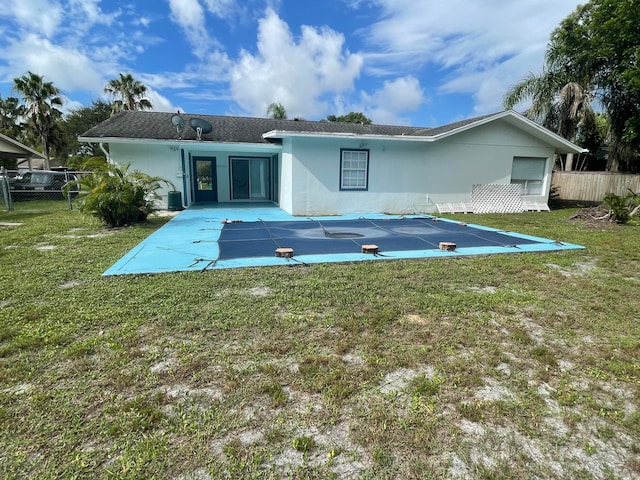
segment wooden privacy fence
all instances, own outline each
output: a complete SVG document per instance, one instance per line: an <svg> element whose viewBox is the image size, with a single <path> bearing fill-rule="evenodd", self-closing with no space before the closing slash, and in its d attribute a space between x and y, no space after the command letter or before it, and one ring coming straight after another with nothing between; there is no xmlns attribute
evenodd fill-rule
<svg viewBox="0 0 640 480"><path fill-rule="evenodd" d="M572 201L601 202L607 193L612 193L622 196L628 193L630 189L636 193L640 192L640 175L626 174L607 172L562 172L558 171L553 173L552 182L552 186L558 188L558 199L564 201Z"/></svg>

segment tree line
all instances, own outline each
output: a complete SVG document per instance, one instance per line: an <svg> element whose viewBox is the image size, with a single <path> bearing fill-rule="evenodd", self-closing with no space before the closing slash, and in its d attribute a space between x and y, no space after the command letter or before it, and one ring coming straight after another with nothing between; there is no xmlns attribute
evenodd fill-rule
<svg viewBox="0 0 640 480"><path fill-rule="evenodd" d="M531 73L507 92L504 98L504 108L512 108L526 101L531 103L525 115L569 140L589 149L590 155L582 159L576 159L570 154L563 158L561 167L565 170L584 169L584 161L601 162L600 169L615 171L640 172L640 0L591 0L576 8L552 33L545 54L542 72L538 74Z"/></svg>
<svg viewBox="0 0 640 480"><path fill-rule="evenodd" d="M320 121L350 123L371 124L372 120L367 117L361 112L351 112L347 114L338 116L334 115L329 115ZM268 107L266 113L267 118L283 120L288 118L286 108L280 102L273 102ZM303 120L301 117L297 117L293 120Z"/></svg>
<svg viewBox="0 0 640 480"><path fill-rule="evenodd" d="M92 145L79 144L76 138L90 128L100 123L119 111L152 109L152 104L145 96L148 88L129 73L120 73L118 78L109 80L103 89L112 99L111 103L95 99L90 106L83 106L64 115L61 110L64 103L60 90L51 82L45 81L44 77L30 71L13 80L13 92L17 95L4 98L0 97L0 132L42 152L45 159L45 169L49 169L53 157L58 165L68 165L74 156L79 158L80 163L91 157L99 157L104 155ZM0 166L16 169L15 160L0 160ZM69 165L77 169L82 165Z"/></svg>
<svg viewBox="0 0 640 480"><path fill-rule="evenodd" d="M551 34L540 73L531 73L507 91L503 100L504 108L515 108L521 105L529 105L523 114L572 142L589 149L590 153L576 158L570 153L558 160L563 170L598 170L640 172L640 0L590 0L566 17ZM75 155L83 158L103 155L95 146L78 144L77 136L120 111L152 109L152 104L146 97L147 87L128 73L108 81L103 90L112 98L111 102L96 100L63 116L60 109L63 105L61 91L41 76L30 72L14 80L14 97L0 98L0 132L40 150L46 158L47 169L52 156L60 166L73 163ZM348 122L370 124L371 120L359 111L340 116L330 115L322 121ZM265 115L275 119L287 119L287 111L281 103L272 102ZM0 165L10 166L0 158Z"/></svg>

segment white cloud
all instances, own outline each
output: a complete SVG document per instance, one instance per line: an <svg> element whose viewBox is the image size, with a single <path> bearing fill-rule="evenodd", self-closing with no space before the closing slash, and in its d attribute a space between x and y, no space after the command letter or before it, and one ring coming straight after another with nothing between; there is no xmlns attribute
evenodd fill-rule
<svg viewBox="0 0 640 480"><path fill-rule="evenodd" d="M26 31L38 31L48 37L53 36L63 19L63 10L58 2L50 0L32 0L28 1L6 0L0 1L0 17L9 17L16 21L21 28Z"/></svg>
<svg viewBox="0 0 640 480"><path fill-rule="evenodd" d="M353 89L355 79L360 75L363 61L361 55L344 51L344 36L326 27L319 29L303 25L300 39L294 38L288 26L273 10L269 9L259 23L257 53L253 54L247 51L242 51L240 57L231 70L230 88L233 96L240 106L252 115L264 116L268 105L273 102L278 102L284 105L290 116L315 117L327 109L327 96L339 94Z"/></svg>
<svg viewBox="0 0 640 480"><path fill-rule="evenodd" d="M414 76L406 76L408 77L399 78L393 81L388 81L384 82L383 88L374 95L378 104L384 103L388 103L393 106L393 110L397 112L414 110L418 108L423 101L423 92L420 86L420 82Z"/></svg>
<svg viewBox="0 0 640 480"><path fill-rule="evenodd" d="M169 0L171 15L171 19L181 27L193 48L194 55L201 59L205 57L211 48L219 45L214 39L210 38L206 28L205 10L198 0Z"/></svg>
<svg viewBox="0 0 640 480"><path fill-rule="evenodd" d="M113 20L119 16L119 12L108 14L102 11L99 5L102 0L70 0L69 5L72 13L76 18L80 18L84 20L84 24L87 25L101 24L110 25L113 21Z"/></svg>
<svg viewBox="0 0 640 480"><path fill-rule="evenodd" d="M153 22L150 18L142 16L137 19L133 20L133 24L137 26L142 26L146 28Z"/></svg>
<svg viewBox="0 0 640 480"><path fill-rule="evenodd" d="M52 81L56 86L64 91L82 90L89 91L96 91L98 85L102 85L102 78L98 72L98 68L89 58L79 51L68 49L52 43L47 39L30 34L18 42L11 43L0 55L2 59L6 61L7 66L2 69L2 73L7 76L16 77L20 76L29 70L45 77L45 81Z"/></svg>
<svg viewBox="0 0 640 480"><path fill-rule="evenodd" d="M409 123L436 113L423 111L431 99L433 108L451 104L455 113L439 115L469 116L499 110L503 93L530 71L539 72L550 31L575 8L580 0L338 0L345 6L345 18L328 21L331 27L321 25L321 20L307 17L313 27L293 23L301 7L289 8L298 0L167 0L160 2L114 2L117 6L106 7L106 0L0 0L0 89L10 90L12 79L31 70L54 82L69 97L89 99L89 95L101 95L106 80L130 70L157 95L154 104L160 110L175 111L168 96L173 95L189 109L223 109L228 113L264 116L270 102L282 102L290 117L321 118L327 115L361 111L378 123ZM166 58L156 58L157 44L174 42L177 37L187 39L194 58L183 54ZM257 41L249 31L258 19ZM343 30L355 25L362 26L359 31ZM166 27L167 9L172 23ZM433 123L452 119L448 116ZM275 12L282 8L282 18Z"/></svg>
<svg viewBox="0 0 640 480"><path fill-rule="evenodd" d="M219 17L220 18L224 18L231 14L235 8L236 4L236 0L204 0L205 3L209 12Z"/></svg>
<svg viewBox="0 0 640 480"><path fill-rule="evenodd" d="M171 16L174 21L183 28L204 28L204 10L198 0L169 0L169 4L171 12Z"/></svg>
<svg viewBox="0 0 640 480"><path fill-rule="evenodd" d="M156 91L148 87L145 97L151 102L154 111L165 112L173 112L182 111L182 108L178 106L174 106L172 102L168 99Z"/></svg>
<svg viewBox="0 0 640 480"><path fill-rule="evenodd" d="M75 110L82 108L84 106L82 103L69 98L69 97L62 95L63 105L61 109L60 110L64 113L62 114L67 114Z"/></svg>
<svg viewBox="0 0 640 480"><path fill-rule="evenodd" d="M484 0L377 0L383 10L380 20L362 33L376 52L366 58L372 63L367 65L368 71L378 74L393 74L400 65L403 70L408 66L415 71L426 68L439 68L439 74L445 71L446 79L439 89L439 93L460 93L473 95L475 102L474 113L480 114L501 109L501 98L506 90L530 71L539 71L550 33L579 3L575 0L530 0L508 1Z"/></svg>
<svg viewBox="0 0 640 480"><path fill-rule="evenodd" d="M385 124L393 124L408 123L402 119L402 114L416 110L426 102L423 90L418 79L412 76L407 76L390 81L385 81L381 89L377 90L371 95L363 94L364 110L374 123Z"/></svg>

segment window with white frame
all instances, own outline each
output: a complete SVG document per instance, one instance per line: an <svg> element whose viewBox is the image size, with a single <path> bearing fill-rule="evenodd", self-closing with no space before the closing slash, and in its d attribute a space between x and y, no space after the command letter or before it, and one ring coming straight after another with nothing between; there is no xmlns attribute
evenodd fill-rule
<svg viewBox="0 0 640 480"><path fill-rule="evenodd" d="M546 162L546 158L526 157L514 157L512 166L511 183L523 185L523 195L542 195Z"/></svg>
<svg viewBox="0 0 640 480"><path fill-rule="evenodd" d="M341 163L340 190L368 190L368 184L369 150L357 149L359 150L341 149Z"/></svg>

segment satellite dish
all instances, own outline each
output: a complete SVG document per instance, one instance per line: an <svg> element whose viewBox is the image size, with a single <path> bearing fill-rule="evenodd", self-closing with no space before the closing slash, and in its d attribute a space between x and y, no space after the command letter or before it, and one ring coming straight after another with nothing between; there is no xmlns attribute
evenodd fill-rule
<svg viewBox="0 0 640 480"><path fill-rule="evenodd" d="M172 114L171 120L172 124L176 127L176 131L179 136L184 127L185 123L183 118L178 114L174 114L173 116Z"/></svg>
<svg viewBox="0 0 640 480"><path fill-rule="evenodd" d="M194 130L196 130L200 129L202 134L206 134L211 133L213 128L211 124L208 122L200 118L191 118L189 122L191 126Z"/></svg>
<svg viewBox="0 0 640 480"><path fill-rule="evenodd" d="M171 121L174 126L176 126L177 130L182 130L184 127L184 120L179 114L175 114L171 117Z"/></svg>

